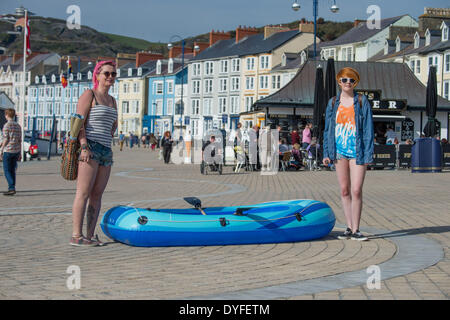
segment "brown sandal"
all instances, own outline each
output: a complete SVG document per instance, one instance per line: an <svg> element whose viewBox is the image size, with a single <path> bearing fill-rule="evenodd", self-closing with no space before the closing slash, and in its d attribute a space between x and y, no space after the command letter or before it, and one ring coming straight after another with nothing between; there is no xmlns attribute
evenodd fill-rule
<svg viewBox="0 0 450 320"><path fill-rule="evenodd" d="M91 247L96 246L99 244L89 239L88 239L81 235L82 236L72 236L69 244L73 246L84 246Z"/></svg>

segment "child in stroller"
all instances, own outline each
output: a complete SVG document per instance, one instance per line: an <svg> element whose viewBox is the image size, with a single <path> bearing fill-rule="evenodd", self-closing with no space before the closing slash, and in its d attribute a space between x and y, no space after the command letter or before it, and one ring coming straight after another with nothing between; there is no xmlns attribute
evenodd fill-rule
<svg viewBox="0 0 450 320"><path fill-rule="evenodd" d="M223 163L222 150L219 144L216 140L214 135L211 135L209 140L203 145L202 150L202 162L200 166L200 172L203 174L208 174L208 171L213 171L218 172L221 176L223 169Z"/></svg>

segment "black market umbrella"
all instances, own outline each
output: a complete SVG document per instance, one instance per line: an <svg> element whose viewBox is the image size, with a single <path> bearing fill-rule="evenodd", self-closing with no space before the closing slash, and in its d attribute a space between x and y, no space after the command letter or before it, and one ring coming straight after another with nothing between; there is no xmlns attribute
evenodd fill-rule
<svg viewBox="0 0 450 320"><path fill-rule="evenodd" d="M429 75L427 84L426 97L426 113L428 120L425 126L424 131L426 137L433 137L437 135L437 123L436 119L437 99L437 91L436 68L432 65L429 70Z"/></svg>
<svg viewBox="0 0 450 320"><path fill-rule="evenodd" d="M314 93L313 116L313 129L312 136L316 138L319 143L323 133L324 127L324 113L325 109L324 104L325 104L324 97L324 90L323 71L322 67L318 66L316 70L315 84Z"/></svg>
<svg viewBox="0 0 450 320"><path fill-rule="evenodd" d="M334 59L330 57L327 61L326 71L325 78L325 104L324 108L326 108L326 105L331 98L335 96L336 96L337 92L336 88L337 86L335 75L335 70Z"/></svg>

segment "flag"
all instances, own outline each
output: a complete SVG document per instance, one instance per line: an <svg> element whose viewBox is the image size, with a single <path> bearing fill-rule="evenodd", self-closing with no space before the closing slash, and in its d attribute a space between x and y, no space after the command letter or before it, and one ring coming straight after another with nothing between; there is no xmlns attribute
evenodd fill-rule
<svg viewBox="0 0 450 320"><path fill-rule="evenodd" d="M25 30L26 48L26 52L27 56L30 55L32 51L31 52L30 42L30 38L31 28L30 30L28 15L26 15L25 22Z"/></svg>
<svg viewBox="0 0 450 320"><path fill-rule="evenodd" d="M68 63L67 61L68 67L68 74L71 74L72 72L72 65L70 59L70 55L68 58Z"/></svg>
<svg viewBox="0 0 450 320"><path fill-rule="evenodd" d="M68 82L64 75L62 75L61 81L63 88L66 88L68 84Z"/></svg>

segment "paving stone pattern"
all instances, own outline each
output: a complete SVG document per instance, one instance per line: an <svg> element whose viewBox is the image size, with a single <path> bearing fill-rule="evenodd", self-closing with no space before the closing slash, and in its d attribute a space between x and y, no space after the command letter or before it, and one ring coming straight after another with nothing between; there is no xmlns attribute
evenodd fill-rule
<svg viewBox="0 0 450 320"><path fill-rule="evenodd" d="M126 149L122 152L113 146L115 160L110 181L103 197L101 216L108 208L120 204L131 204L141 207L164 208L181 208L189 206L181 199L187 196L199 196L204 206L248 205L266 201L290 199L314 199L327 202L333 209L337 217L337 227L326 237L317 241L279 244L187 247L139 248L113 242L104 235L99 226L97 232L101 240L108 242L106 247L82 248L69 246L71 231L71 208L77 184L62 179L59 174L59 159L26 162L19 165L17 181L17 194L12 197L0 196L0 299L189 299L193 297L215 297L232 292L260 292L269 287L276 291L295 283L299 286L312 282L324 285L322 290L296 295L294 290L278 292L277 299L448 299L450 292L450 267L449 254L450 232L450 172L427 174L414 174L406 170L368 171L364 188L364 205L361 229L389 231L364 242L337 239L345 224L335 172L281 172L275 175L262 175L258 172L232 173L231 167L226 167L223 175L200 175L199 165L166 165L157 158L157 153L143 148ZM355 286L340 279L374 265L382 265L392 261L401 261L395 236L414 237L417 244L417 255L421 255L421 240L432 240L434 250L440 250L442 257L431 266L382 279L380 289L369 289L364 281ZM67 285L69 266L79 266L81 273L81 288L70 290ZM341 286L328 291L325 285L331 276ZM2 173L0 179L0 190L6 190L6 182Z"/></svg>

